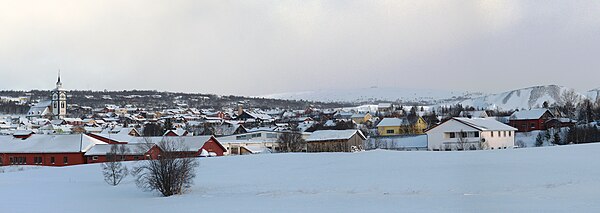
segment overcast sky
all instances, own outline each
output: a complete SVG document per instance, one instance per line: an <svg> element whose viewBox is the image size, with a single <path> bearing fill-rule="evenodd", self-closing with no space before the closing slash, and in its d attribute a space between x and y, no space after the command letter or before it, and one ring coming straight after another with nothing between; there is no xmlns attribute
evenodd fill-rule
<svg viewBox="0 0 600 213"><path fill-rule="evenodd" d="M457 1L391 0L369 1L343 0L311 1L264 0L166 1L133 0L74 1L2 1L0 8L0 89L53 89L58 69L62 69L63 83L67 89L117 90L148 89L225 94L253 95L321 89L376 86L383 87L422 88L495 92L543 84L557 84L583 91L600 87L600 1L527 1L519 0Z"/></svg>

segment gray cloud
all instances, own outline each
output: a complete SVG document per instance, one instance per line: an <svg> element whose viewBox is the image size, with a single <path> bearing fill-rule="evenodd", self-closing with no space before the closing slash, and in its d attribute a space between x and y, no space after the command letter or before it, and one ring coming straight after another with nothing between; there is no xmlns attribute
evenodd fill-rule
<svg viewBox="0 0 600 213"><path fill-rule="evenodd" d="M251 95L329 88L364 87L378 85L383 87L426 88L491 92L540 84L558 84L584 90L597 87L600 46L600 5L597 1L505 1L497 0L475 1L284 1L55 1L5 1L0 9L0 89L52 89L57 70L62 69L65 86L72 89L145 89Z"/></svg>

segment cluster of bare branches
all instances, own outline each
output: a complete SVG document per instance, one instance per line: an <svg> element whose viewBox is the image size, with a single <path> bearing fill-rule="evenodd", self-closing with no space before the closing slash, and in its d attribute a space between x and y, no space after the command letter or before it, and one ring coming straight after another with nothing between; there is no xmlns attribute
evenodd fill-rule
<svg viewBox="0 0 600 213"><path fill-rule="evenodd" d="M285 132L279 136L277 141L279 144L279 148L281 152L301 152L305 150L306 148L306 142L302 137L302 135L298 132Z"/></svg>
<svg viewBox="0 0 600 213"><path fill-rule="evenodd" d="M158 191L164 196L169 196L183 193L192 186L196 168L199 164L195 158L185 152L188 149L179 141L172 141L163 139L156 144L162 151L157 160L152 160L144 161L134 169L133 173L136 177L136 183L139 188L149 191ZM147 146L154 146L154 143L146 141Z"/></svg>
<svg viewBox="0 0 600 213"><path fill-rule="evenodd" d="M129 151L129 149L123 145L115 144L111 146L110 151L106 154L107 161L101 165L103 173L104 179L109 185L115 186L119 184L129 173L128 168L120 162L125 160L125 156Z"/></svg>

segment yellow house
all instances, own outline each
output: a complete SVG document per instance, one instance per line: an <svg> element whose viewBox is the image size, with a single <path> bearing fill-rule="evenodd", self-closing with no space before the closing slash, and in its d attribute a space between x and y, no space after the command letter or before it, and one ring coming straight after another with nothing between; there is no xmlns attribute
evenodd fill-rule
<svg viewBox="0 0 600 213"><path fill-rule="evenodd" d="M373 116L368 112L365 114L353 114L351 117L352 120L357 124L363 124L370 120Z"/></svg>
<svg viewBox="0 0 600 213"><path fill-rule="evenodd" d="M424 134L424 130L427 128L427 124L423 118L419 116L415 116L411 117L410 116L405 118L384 118L377 126L378 132L380 136L404 135L407 134Z"/></svg>

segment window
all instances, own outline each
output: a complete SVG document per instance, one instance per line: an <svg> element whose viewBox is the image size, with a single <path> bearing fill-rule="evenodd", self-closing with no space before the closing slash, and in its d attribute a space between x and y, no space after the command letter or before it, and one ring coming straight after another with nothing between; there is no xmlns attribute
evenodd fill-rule
<svg viewBox="0 0 600 213"><path fill-rule="evenodd" d="M508 134L510 138L511 136L512 138L512 131L507 132L510 134Z"/></svg>
<svg viewBox="0 0 600 213"><path fill-rule="evenodd" d="M491 137L494 137L494 132L492 130L491 135Z"/></svg>
<svg viewBox="0 0 600 213"><path fill-rule="evenodd" d="M503 131L503 136L506 137L507 137L507 131Z"/></svg>
<svg viewBox="0 0 600 213"><path fill-rule="evenodd" d="M391 130L386 130L386 133L389 134L394 134L394 130L393 129Z"/></svg>
<svg viewBox="0 0 600 213"><path fill-rule="evenodd" d="M63 102L61 102L60 106L61 104L61 108L65 108L65 103Z"/></svg>
<svg viewBox="0 0 600 213"><path fill-rule="evenodd" d="M51 157L50 159L50 163L53 164L55 164L55 157Z"/></svg>
<svg viewBox="0 0 600 213"><path fill-rule="evenodd" d="M474 132L474 137L479 137L479 132Z"/></svg>
<svg viewBox="0 0 600 213"><path fill-rule="evenodd" d="M64 156L66 157L63 157L63 162L64 164L68 164L68 157Z"/></svg>
<svg viewBox="0 0 600 213"><path fill-rule="evenodd" d="M500 131L496 132L498 133L498 137L502 137L501 134L501 132Z"/></svg>
<svg viewBox="0 0 600 213"><path fill-rule="evenodd" d="M39 164L37 165L42 164L42 157L34 157L34 164Z"/></svg>
<svg viewBox="0 0 600 213"><path fill-rule="evenodd" d="M135 161L139 160L139 156L134 156L134 160L137 160Z"/></svg>
<svg viewBox="0 0 600 213"><path fill-rule="evenodd" d="M535 123L531 123L531 125L530 123L531 129L535 129Z"/></svg>
<svg viewBox="0 0 600 213"><path fill-rule="evenodd" d="M467 132L460 132L462 138L467 138L468 137Z"/></svg>
<svg viewBox="0 0 600 213"><path fill-rule="evenodd" d="M452 133L449 133L449 137L452 138L456 138L456 136L454 132L450 132Z"/></svg>
<svg viewBox="0 0 600 213"><path fill-rule="evenodd" d="M9 158L10 164L20 165L18 164L26 164L26 157L11 157Z"/></svg>
<svg viewBox="0 0 600 213"><path fill-rule="evenodd" d="M93 156L92 159L93 160L95 161L98 160L98 156Z"/></svg>
<svg viewBox="0 0 600 213"><path fill-rule="evenodd" d="M0 165L3 165L3 159L0 155Z"/></svg>

